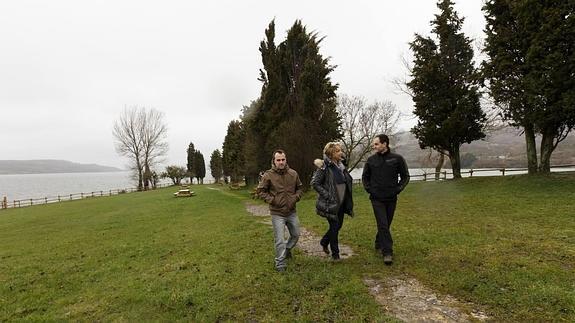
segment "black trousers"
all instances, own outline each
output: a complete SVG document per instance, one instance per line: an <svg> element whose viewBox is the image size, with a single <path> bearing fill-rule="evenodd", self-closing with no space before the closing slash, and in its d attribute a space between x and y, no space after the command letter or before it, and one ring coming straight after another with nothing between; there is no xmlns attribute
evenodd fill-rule
<svg viewBox="0 0 575 323"><path fill-rule="evenodd" d="M325 246L329 245L331 250L332 257L335 255L339 255L338 235L340 230L342 227L344 219L344 208L340 206L337 216L337 220L328 218L327 217L328 221L329 227L327 231L322 238L320 242L321 246Z"/></svg>
<svg viewBox="0 0 575 323"><path fill-rule="evenodd" d="M390 229L394 214L397 202L396 200L392 201L385 201L371 200L377 225L377 232L375 240L375 245L376 249L380 249L384 255L393 255L393 241Z"/></svg>

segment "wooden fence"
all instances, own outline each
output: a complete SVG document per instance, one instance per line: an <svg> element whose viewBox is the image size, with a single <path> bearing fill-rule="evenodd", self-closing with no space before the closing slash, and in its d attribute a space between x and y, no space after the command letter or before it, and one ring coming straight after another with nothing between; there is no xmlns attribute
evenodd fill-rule
<svg viewBox="0 0 575 323"><path fill-rule="evenodd" d="M124 189L101 190L87 193L77 193L47 197L24 199L9 201L4 196L0 204L0 209L16 208L37 205L90 198L116 195L120 194L136 192L138 188L126 188ZM473 177L475 173L477 176L503 176L516 174L520 172L525 173L528 168L495 168L491 169L472 169L461 172L462 177ZM413 180L446 180L454 178L452 171L443 171L441 172L432 172L409 176ZM575 165L559 165L550 167L552 171L574 171ZM485 172L500 172L496 175L477 175ZM170 183L156 185L158 188L172 186ZM354 184L361 184L361 178L354 180Z"/></svg>
<svg viewBox="0 0 575 323"><path fill-rule="evenodd" d="M497 176L516 175L519 173L525 173L529 170L526 168L493 168L489 169L471 169L467 171L462 171L461 174L462 177L467 177L471 178L475 176L480 176L484 177L489 176ZM422 174L414 175L410 175L410 180L420 180L424 181L431 180L444 180L453 179L453 171L443 171L441 172L425 172ZM551 172L571 171L575 171L575 169L568 169L571 168L575 168L575 165L557 165L551 167ZM357 179L354 179L354 184L361 184L361 178ZM481 174L486 172L497 173L495 174L487 175Z"/></svg>
<svg viewBox="0 0 575 323"><path fill-rule="evenodd" d="M137 192L138 188L126 188L122 189L116 189L95 191L86 193L76 193L38 198L33 198L8 201L5 196L0 203L0 209L17 208L45 204L76 200L88 198L100 197L116 195L128 193ZM172 186L174 184L168 183L164 184L157 184L157 188Z"/></svg>

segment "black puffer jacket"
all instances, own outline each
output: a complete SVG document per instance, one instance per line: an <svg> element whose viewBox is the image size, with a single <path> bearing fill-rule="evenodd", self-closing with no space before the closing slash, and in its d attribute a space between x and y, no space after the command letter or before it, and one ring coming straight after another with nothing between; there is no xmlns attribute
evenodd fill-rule
<svg viewBox="0 0 575 323"><path fill-rule="evenodd" d="M352 180L352 178L346 168L343 173L344 173L346 188L344 200L340 202L338 197L337 190L332 167L328 166L333 163L329 159L321 160L317 159L314 162L318 168L315 172L311 181L311 185L318 194L318 197L316 203L316 213L321 216L333 219L337 219L337 214L341 205L344 209L344 213L353 216Z"/></svg>

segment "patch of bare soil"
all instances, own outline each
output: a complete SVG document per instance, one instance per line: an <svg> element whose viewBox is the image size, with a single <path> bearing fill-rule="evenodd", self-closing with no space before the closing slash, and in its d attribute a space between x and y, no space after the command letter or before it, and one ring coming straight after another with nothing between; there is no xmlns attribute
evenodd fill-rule
<svg viewBox="0 0 575 323"><path fill-rule="evenodd" d="M461 308L473 308L473 304L463 303L450 296L439 296L431 290L427 288L415 279L411 278L400 278L396 277L380 281L370 278L365 278L364 282L368 287L371 295L375 297L376 301L382 305L388 313L401 320L408 322L460 322L483 321L490 319L481 311L475 309L468 313L464 312Z"/></svg>
<svg viewBox="0 0 575 323"><path fill-rule="evenodd" d="M296 246L298 248L302 250L305 254L318 257L327 258L330 256L323 252L322 248L319 243L320 238L312 232L301 226L300 227L300 237ZM268 218L260 222L271 226L271 221L268 205L260 205L252 204L248 202L245 205L247 211L254 216L261 217L268 217ZM339 245L340 251L340 256L343 260L354 255L353 251L350 247L340 243ZM286 235L288 234L286 228Z"/></svg>

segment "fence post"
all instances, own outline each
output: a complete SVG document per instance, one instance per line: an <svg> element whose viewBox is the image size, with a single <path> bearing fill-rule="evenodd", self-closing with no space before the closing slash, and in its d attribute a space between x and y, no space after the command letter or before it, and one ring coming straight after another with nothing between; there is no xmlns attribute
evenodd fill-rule
<svg viewBox="0 0 575 323"><path fill-rule="evenodd" d="M504 168L500 170L502 172L502 176L505 176L505 168Z"/></svg>
<svg viewBox="0 0 575 323"><path fill-rule="evenodd" d="M447 178L447 171L443 171L444 179L445 181Z"/></svg>
<svg viewBox="0 0 575 323"><path fill-rule="evenodd" d="M100 191L100 196L103 196L103 191Z"/></svg>
<svg viewBox="0 0 575 323"><path fill-rule="evenodd" d="M74 195L70 194L70 200L73 200L73 196Z"/></svg>
<svg viewBox="0 0 575 323"><path fill-rule="evenodd" d="M473 175L473 169L470 169L469 174L470 172L470 177L474 176Z"/></svg>
<svg viewBox="0 0 575 323"><path fill-rule="evenodd" d="M2 202L2 209L7 209L7 198L8 197L4 196Z"/></svg>
<svg viewBox="0 0 575 323"><path fill-rule="evenodd" d="M427 177L427 173L425 171L423 174L423 181L426 181Z"/></svg>
<svg viewBox="0 0 575 323"><path fill-rule="evenodd" d="M45 204L49 203L48 202L48 200L46 196L45 198Z"/></svg>
<svg viewBox="0 0 575 323"><path fill-rule="evenodd" d="M62 201L61 200L61 198L59 194L58 196L58 202Z"/></svg>
<svg viewBox="0 0 575 323"><path fill-rule="evenodd" d="M79 193L81 194L81 199L85 198L84 197L84 196L83 192Z"/></svg>
<svg viewBox="0 0 575 323"><path fill-rule="evenodd" d="M33 200L31 197L30 202L30 206L34 205L33 204Z"/></svg>

